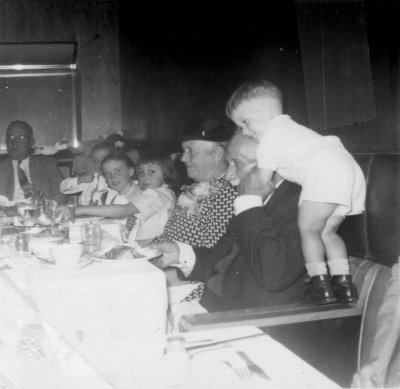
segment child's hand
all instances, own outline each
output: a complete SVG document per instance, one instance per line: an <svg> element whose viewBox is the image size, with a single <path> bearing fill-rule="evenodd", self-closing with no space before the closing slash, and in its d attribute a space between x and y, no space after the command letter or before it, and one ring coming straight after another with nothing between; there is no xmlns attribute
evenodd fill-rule
<svg viewBox="0 0 400 389"><path fill-rule="evenodd" d="M262 197L264 200L275 188L274 184L270 180L266 182L266 178L265 174L256 167L255 167L244 177L240 181L238 188L239 195L256 195Z"/></svg>
<svg viewBox="0 0 400 389"><path fill-rule="evenodd" d="M66 222L73 221L75 216L75 210L73 207L69 207L65 205L63 205L56 208L55 213L55 220L58 221Z"/></svg>
<svg viewBox="0 0 400 389"><path fill-rule="evenodd" d="M126 227L128 231L131 231L132 229L135 225L137 221L137 217L134 215L130 215L132 216L129 216L126 222Z"/></svg>

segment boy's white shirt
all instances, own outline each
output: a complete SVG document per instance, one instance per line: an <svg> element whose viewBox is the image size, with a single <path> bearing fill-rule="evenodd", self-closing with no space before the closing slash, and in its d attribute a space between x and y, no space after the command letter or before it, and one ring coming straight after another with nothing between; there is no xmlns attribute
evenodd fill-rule
<svg viewBox="0 0 400 389"><path fill-rule="evenodd" d="M171 266L179 268L186 277L190 275L193 270L195 264L196 258L195 253L192 247L185 243L177 241L177 244L179 248L179 263ZM269 196L265 199L263 204L262 196L254 195L246 195L238 196L234 201L234 207L236 216L245 211L252 208L256 207L260 207L268 202L274 192L271 192ZM275 190L280 186L284 179L281 179L275 186Z"/></svg>
<svg viewBox="0 0 400 389"><path fill-rule="evenodd" d="M60 185L60 191L65 194L71 194L79 192L83 192L80 197L82 205L89 205L92 200L96 200L100 199L101 194L109 190L108 186L103 176L95 172L93 180L89 183L78 183L78 177L70 177L63 180Z"/></svg>
<svg viewBox="0 0 400 389"><path fill-rule="evenodd" d="M129 203L131 198L132 198L141 190L136 181L132 181L130 187L126 190L124 194L120 194L114 190L109 188L107 192L107 196L105 201L105 205L125 205ZM127 239L126 233L126 229L125 229L127 218L114 218L113 220L120 225L120 229L124 240Z"/></svg>

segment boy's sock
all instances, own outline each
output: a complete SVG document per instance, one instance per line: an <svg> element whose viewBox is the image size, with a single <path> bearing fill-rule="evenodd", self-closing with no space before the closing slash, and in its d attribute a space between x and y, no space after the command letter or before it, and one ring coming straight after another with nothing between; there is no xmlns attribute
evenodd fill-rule
<svg viewBox="0 0 400 389"><path fill-rule="evenodd" d="M350 273L349 260L347 259L337 259L333 260L328 260L328 262L327 262L331 276L338 275L349 275Z"/></svg>
<svg viewBox="0 0 400 389"><path fill-rule="evenodd" d="M329 274L325 262L316 262L314 263L306 263L305 265L308 275L311 277L319 275Z"/></svg>

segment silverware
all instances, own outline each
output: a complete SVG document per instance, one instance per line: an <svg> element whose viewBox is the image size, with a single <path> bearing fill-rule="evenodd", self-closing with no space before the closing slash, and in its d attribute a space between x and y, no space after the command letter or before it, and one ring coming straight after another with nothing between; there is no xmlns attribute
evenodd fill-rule
<svg viewBox="0 0 400 389"><path fill-rule="evenodd" d="M226 345L220 345L201 348L193 350L188 350L187 352L189 356L190 359L192 359L199 354L201 354L207 352L211 352L215 350L226 349L224 348L229 348L232 346L228 344L224 344Z"/></svg>
<svg viewBox="0 0 400 389"><path fill-rule="evenodd" d="M264 371L264 370L255 363L249 358L247 354L242 351L236 351L237 355L243 359L246 363L249 370L254 374L258 376L267 380L271 380L271 379Z"/></svg>
<svg viewBox="0 0 400 389"><path fill-rule="evenodd" d="M219 345L230 344L230 342L245 340L258 337L265 336L265 333L259 333L255 334L239 337L221 340L219 341L212 341L205 344L200 344L191 346L187 346L186 349L187 351L203 348Z"/></svg>
<svg viewBox="0 0 400 389"><path fill-rule="evenodd" d="M233 371L234 371L237 376L242 382L245 386L246 387L255 387L256 385L253 374L251 372L248 368L239 368L234 366L228 361L223 361L223 363L227 366Z"/></svg>

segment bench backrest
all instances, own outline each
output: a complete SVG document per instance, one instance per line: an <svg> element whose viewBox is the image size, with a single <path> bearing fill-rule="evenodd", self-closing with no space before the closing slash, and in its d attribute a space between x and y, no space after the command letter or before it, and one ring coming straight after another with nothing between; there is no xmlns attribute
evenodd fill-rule
<svg viewBox="0 0 400 389"><path fill-rule="evenodd" d="M370 360L370 352L377 326L377 314L385 297L386 287L391 274L390 268L398 259L400 252L400 154L392 153L360 153L354 155L364 172L367 184L366 208L364 214L347 218L341 227L339 231L345 241L349 254L364 259L364 264L369 264L367 288L365 288L365 299L363 306L362 322L360 327L358 362L360 366Z"/></svg>
<svg viewBox="0 0 400 389"><path fill-rule="evenodd" d="M366 209L362 215L348 217L342 225L339 232L345 241L349 254L355 256L371 260L377 263L391 267L396 262L400 252L400 154L375 154L361 153L354 155L364 172L366 178L367 186Z"/></svg>

